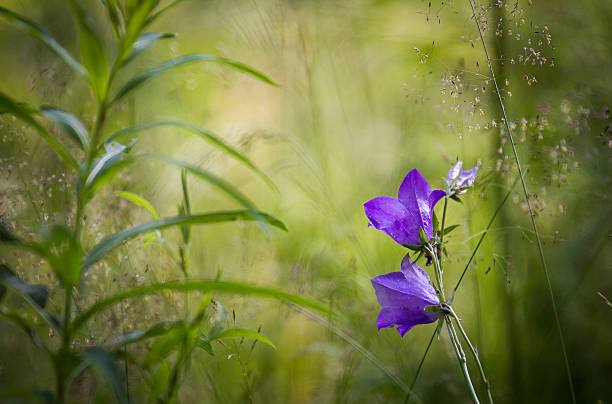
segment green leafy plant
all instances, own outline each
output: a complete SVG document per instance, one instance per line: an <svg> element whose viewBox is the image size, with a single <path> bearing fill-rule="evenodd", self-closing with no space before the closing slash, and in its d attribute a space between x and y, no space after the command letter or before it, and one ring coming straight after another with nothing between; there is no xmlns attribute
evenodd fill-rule
<svg viewBox="0 0 612 404"><path fill-rule="evenodd" d="M127 144L118 142L127 134L143 133L158 126L172 126L195 134L239 161L273 187L272 181L246 157L214 134L187 122L171 120L139 124L108 134L105 130L112 109L126 97L146 83L167 71L188 63L213 62L244 73L268 84L275 85L266 75L242 63L214 55L194 54L178 57L146 70L120 83L117 75L126 65L160 40L175 37L174 33L146 32L147 27L180 0L160 9L158 0L101 0L114 31L117 51L113 53L89 22L88 17L76 0L69 0L77 21L80 55L79 61L36 22L0 6L0 18L43 44L86 81L98 104L93 126L89 129L70 112L51 106L35 107L19 101L0 91L0 113L12 114L34 128L71 171L75 172L76 214L72 223L56 223L42 227L33 240L27 240L14 234L4 225L0 227L0 242L8 248L21 249L35 253L47 261L64 292L64 301L61 314L48 309L49 291L45 285L28 285L7 265L0 266L0 318L10 322L26 333L32 343L43 351L52 363L56 378L55 391L39 392L44 401L60 403L66 402L70 383L86 369L93 369L107 380L119 402L128 402L128 389L117 359L132 361L151 373L149 402L159 400L172 402L176 400L182 376L187 371L191 353L199 347L214 356L213 341L226 338L249 338L274 347L272 341L255 331L239 328L224 328L224 321L215 321L210 329L206 329L204 320L209 319L213 292L271 298L322 313L329 313L324 304L278 290L234 282L191 279L189 271L190 226L235 221L254 221L264 228L287 230L281 221L259 210L252 201L234 186L212 172L178 159L163 155L132 152L135 140ZM124 190L117 195L149 211L155 220L113 233L95 245L85 245L84 219L86 207L99 190L125 168L140 161L152 161L181 168L183 198L176 217L161 217L146 198ZM185 280L138 286L101 299L78 313L73 309L74 295L82 287L84 273L128 239L152 232L161 240L160 230L179 227L182 237L178 247L179 265ZM81 334L87 321L99 315L106 309L121 302L167 291L185 294L185 313L181 320L160 322L145 330L133 330L117 336L109 347L73 343L74 338ZM205 181L240 204L244 209L192 213L187 182L189 175ZM6 297L9 291L21 297L44 323L61 337L61 343L53 345L38 333L36 324L11 305ZM139 364L124 349L132 343L155 340ZM42 119L58 126L73 144L67 144L50 132ZM199 307L191 314L187 295L192 292L204 293Z"/></svg>

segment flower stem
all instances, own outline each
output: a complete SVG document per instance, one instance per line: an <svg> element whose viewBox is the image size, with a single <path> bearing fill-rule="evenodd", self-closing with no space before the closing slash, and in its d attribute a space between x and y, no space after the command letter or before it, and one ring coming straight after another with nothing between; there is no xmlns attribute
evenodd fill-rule
<svg viewBox="0 0 612 404"><path fill-rule="evenodd" d="M439 247L440 251L440 276L442 276L443 271L444 249L444 243L443 245L444 236L445 222L447 209L448 199L448 193L446 193L444 199L443 215L441 224L440 239Z"/></svg>
<svg viewBox="0 0 612 404"><path fill-rule="evenodd" d="M474 0L469 0L473 15L481 40L499 103L517 167L527 205L535 235L542 268L544 273L547 287L556 325L557 331L560 341L572 402L576 403L573 381L563 334L560 322L556 303L544 255L541 241L535 220L535 214L531 205L525 181L511 129L509 124L504 105L491 62L481 26L475 11Z"/></svg>
<svg viewBox="0 0 612 404"><path fill-rule="evenodd" d="M487 394L488 398L490 404L493 404L493 399L490 390L490 385L488 380L485 374L484 369L479 359L478 353L472 344L462 326L459 318L454 311L449 305L448 308L451 314L450 314L455 320L463 337L467 343L477 363L479 370L481 376L486 387Z"/></svg>
<svg viewBox="0 0 612 404"><path fill-rule="evenodd" d="M425 248L431 255L434 262L436 276L438 280L438 284L440 293L441 301L446 302L446 298L445 298L443 281L442 276L442 269L436 252L433 246L427 244Z"/></svg>
<svg viewBox="0 0 612 404"><path fill-rule="evenodd" d="M461 346L458 338L456 332L452 323L448 317L445 318L450 337L452 343L459 361L461 369L463 373L469 390L473 400L475 404L479 404L479 401L472 383L467 366L466 357L464 352Z"/></svg>

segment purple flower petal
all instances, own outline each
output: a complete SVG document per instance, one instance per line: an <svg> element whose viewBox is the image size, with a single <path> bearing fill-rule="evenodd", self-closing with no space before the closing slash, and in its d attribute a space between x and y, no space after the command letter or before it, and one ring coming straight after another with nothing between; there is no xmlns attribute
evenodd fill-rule
<svg viewBox="0 0 612 404"><path fill-rule="evenodd" d="M435 313L426 311L425 307L433 305L439 305L439 300L433 288L429 283L429 276L407 255L402 262L402 272L393 272L375 277L371 281L382 309L377 319L378 328L387 328L397 325L398 331L402 336L415 325L434 322L439 316Z"/></svg>
<svg viewBox="0 0 612 404"><path fill-rule="evenodd" d="M450 186L453 181L460 175L462 168L462 161L458 161L448 172L447 177L447 184Z"/></svg>
<svg viewBox="0 0 612 404"><path fill-rule="evenodd" d="M373 199L364 204L365 213L373 227L386 233L396 241L401 244L414 244L418 243L418 227L419 225L403 204L395 198L387 196L382 196Z"/></svg>
<svg viewBox="0 0 612 404"><path fill-rule="evenodd" d="M432 213L433 217L433 213L434 207L439 200L447 194L444 191L440 190L433 190L429 197L429 208Z"/></svg>
<svg viewBox="0 0 612 404"><path fill-rule="evenodd" d="M411 290L418 290L419 295L431 305L435 305L439 304L439 299L433 287L430 283L430 278L426 272L421 268L416 263L410 256L409 254L406 254L401 263L401 271L405 278L411 285Z"/></svg>
<svg viewBox="0 0 612 404"><path fill-rule="evenodd" d="M429 197L431 193L431 188L426 179L422 176L418 170L412 169L407 175L400 186L398 194L399 201L406 206L411 215L417 219L417 235L419 228L423 228L428 239L432 237L432 214L429 203Z"/></svg>
<svg viewBox="0 0 612 404"><path fill-rule="evenodd" d="M438 315L437 314L420 309L416 309L408 307L386 307L381 310L377 319L377 326L379 330L382 328L390 328L396 325L399 333L402 337L408 331L416 325L432 323L438 319Z"/></svg>
<svg viewBox="0 0 612 404"><path fill-rule="evenodd" d="M459 177L459 178L456 185L458 189L459 188L468 187L473 185L475 180L476 174L478 170L479 166L476 166L472 168L473 169L463 171Z"/></svg>

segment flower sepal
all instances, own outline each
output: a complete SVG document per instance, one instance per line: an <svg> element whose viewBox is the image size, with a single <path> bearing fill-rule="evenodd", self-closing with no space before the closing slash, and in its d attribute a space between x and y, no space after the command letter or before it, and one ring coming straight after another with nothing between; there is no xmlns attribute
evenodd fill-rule
<svg viewBox="0 0 612 404"><path fill-rule="evenodd" d="M422 244L401 244L405 247L413 251L417 252L424 251L424 245Z"/></svg>
<svg viewBox="0 0 612 404"><path fill-rule="evenodd" d="M451 199L459 203L463 204L462 200L456 195L458 194L454 194L454 193L450 195L450 199Z"/></svg>
<svg viewBox="0 0 612 404"><path fill-rule="evenodd" d="M442 310L440 305L429 305L431 306L427 306L423 309L426 311L434 313L440 313Z"/></svg>

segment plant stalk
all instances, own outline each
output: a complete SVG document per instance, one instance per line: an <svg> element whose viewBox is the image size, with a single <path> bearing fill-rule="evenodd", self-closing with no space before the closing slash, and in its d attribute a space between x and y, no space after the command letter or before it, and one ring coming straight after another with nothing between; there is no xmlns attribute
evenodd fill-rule
<svg viewBox="0 0 612 404"><path fill-rule="evenodd" d="M477 396L470 377L465 354L461 346L455 330L452 323L448 317L445 319L447 326L451 341L460 364L461 369L465 378L467 385L473 400L475 404L479 404L479 400Z"/></svg>
<svg viewBox="0 0 612 404"><path fill-rule="evenodd" d="M564 361L572 402L576 404L576 401L571 371L563 334L560 322L556 303L544 255L541 241L535 219L535 214L530 202L529 195L518 155L516 146L509 123L501 94L491 62L481 26L475 11L474 0L469 0L473 16L478 30L494 85L500 107L514 156L531 220L535 235L541 264L544 274L558 334L560 340Z"/></svg>
<svg viewBox="0 0 612 404"><path fill-rule="evenodd" d="M452 308L453 307L448 306L448 308L451 314L450 314L455 320L460 331L462 335L469 347L477 363L479 370L481 376L486 387L487 394L489 403L493 404L493 400L490 389L490 385L485 373L484 369L480 361L478 353L474 346L472 344L461 324L460 320Z"/></svg>

